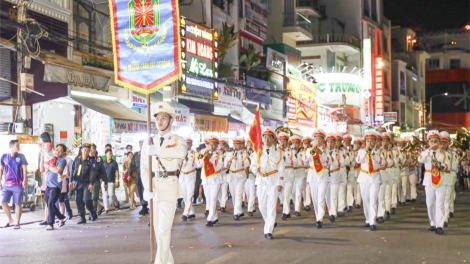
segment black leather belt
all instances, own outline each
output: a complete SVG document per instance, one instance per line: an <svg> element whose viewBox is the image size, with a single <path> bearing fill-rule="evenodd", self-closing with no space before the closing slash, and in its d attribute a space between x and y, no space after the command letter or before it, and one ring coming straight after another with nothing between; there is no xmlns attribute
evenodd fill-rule
<svg viewBox="0 0 470 264"><path fill-rule="evenodd" d="M177 172L175 171L169 171L168 173L167 171L167 176L177 176ZM156 176L155 172L152 172L152 177L155 178Z"/></svg>

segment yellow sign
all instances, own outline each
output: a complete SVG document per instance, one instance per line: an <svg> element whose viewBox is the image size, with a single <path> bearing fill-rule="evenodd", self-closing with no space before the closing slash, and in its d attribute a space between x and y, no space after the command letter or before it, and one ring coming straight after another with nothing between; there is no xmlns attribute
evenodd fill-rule
<svg viewBox="0 0 470 264"><path fill-rule="evenodd" d="M18 140L20 144L27 144L38 143L38 137L36 136L18 136Z"/></svg>
<svg viewBox="0 0 470 264"><path fill-rule="evenodd" d="M195 121L195 131L199 131L222 132L227 133L228 127L228 120L225 118L209 116L201 115L194 115Z"/></svg>
<svg viewBox="0 0 470 264"><path fill-rule="evenodd" d="M289 77L289 82L287 86L287 90L289 91L291 97L296 99L304 105L309 108L315 110L316 85L316 84L304 81L298 79L293 77Z"/></svg>

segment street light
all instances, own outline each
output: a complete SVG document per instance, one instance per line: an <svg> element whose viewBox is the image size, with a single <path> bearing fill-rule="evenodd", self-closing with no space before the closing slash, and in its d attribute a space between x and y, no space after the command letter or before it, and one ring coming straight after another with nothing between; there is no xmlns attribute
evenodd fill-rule
<svg viewBox="0 0 470 264"><path fill-rule="evenodd" d="M433 97L443 96L447 96L448 94L449 93L444 93L442 94L434 95L430 97L430 123L432 126L432 101Z"/></svg>

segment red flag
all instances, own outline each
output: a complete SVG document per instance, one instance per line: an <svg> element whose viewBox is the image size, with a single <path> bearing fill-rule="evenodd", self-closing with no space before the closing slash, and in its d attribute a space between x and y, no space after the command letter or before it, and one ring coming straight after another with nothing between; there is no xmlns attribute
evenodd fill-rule
<svg viewBox="0 0 470 264"><path fill-rule="evenodd" d="M210 159L209 157L205 157L203 162L204 164L204 170L206 179L211 177L215 175L215 168L213 164L209 161Z"/></svg>
<svg viewBox="0 0 470 264"><path fill-rule="evenodd" d="M249 132L250 141L252 142L254 150L257 154L257 165L260 165L260 158L262 154L262 146L263 146L261 133L261 127L260 122L261 124L260 111L257 107L257 111L254 119Z"/></svg>

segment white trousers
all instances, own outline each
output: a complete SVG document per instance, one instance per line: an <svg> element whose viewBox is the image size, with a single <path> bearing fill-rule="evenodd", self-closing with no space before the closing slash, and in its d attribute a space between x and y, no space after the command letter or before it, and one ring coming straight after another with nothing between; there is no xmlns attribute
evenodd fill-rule
<svg viewBox="0 0 470 264"><path fill-rule="evenodd" d="M106 189L104 187L105 183L104 181L102 182L101 183L101 187L103 203L104 210L108 211L107 210L109 209L108 198L108 192L104 190ZM108 185L108 189L112 186Z"/></svg>
<svg viewBox="0 0 470 264"><path fill-rule="evenodd" d="M306 178L303 181L305 186L303 190L303 202L305 207L308 206L310 206L312 204L311 193L311 188L309 183L307 183Z"/></svg>
<svg viewBox="0 0 470 264"><path fill-rule="evenodd" d="M360 189L360 183L357 182L357 178L355 178L355 184L356 188L354 189L355 201L356 205L361 205L362 203L362 197Z"/></svg>
<svg viewBox="0 0 470 264"><path fill-rule="evenodd" d="M277 186L258 185L257 188L258 203L258 207L260 211L265 222L264 229L264 234L272 234L274 227L276 216L276 211L278 196Z"/></svg>
<svg viewBox="0 0 470 264"><path fill-rule="evenodd" d="M417 197L417 186L416 188L417 177L416 173L413 173L408 176L409 177L410 191L410 198L412 199L416 199Z"/></svg>
<svg viewBox="0 0 470 264"><path fill-rule="evenodd" d="M180 182L181 188L182 186L183 200L185 205L183 213L184 216L195 215L194 209L192 205L193 197L194 195L195 181L191 181L187 182Z"/></svg>
<svg viewBox="0 0 470 264"><path fill-rule="evenodd" d="M444 202L445 222L448 222L450 210L450 206L453 201L451 200L452 196L452 191L454 188L454 186L452 185L446 185L445 188L446 188Z"/></svg>
<svg viewBox="0 0 470 264"><path fill-rule="evenodd" d="M377 216L377 199L379 191L379 183L364 183L360 182L360 188L363 201L363 206L364 214L366 219L366 223L370 224L371 225L375 225L375 221Z"/></svg>
<svg viewBox="0 0 470 264"><path fill-rule="evenodd" d="M457 180L457 178L454 179L454 184L452 185L451 192L451 199L450 208L450 212L454 213L454 202L456 198L455 184Z"/></svg>
<svg viewBox="0 0 470 264"><path fill-rule="evenodd" d="M328 183L328 185L325 196L326 202L327 208L328 206L328 211L330 216L337 216L338 206L339 201L338 200L338 196L340 188L340 184L338 183Z"/></svg>
<svg viewBox="0 0 470 264"><path fill-rule="evenodd" d="M344 173L341 169L341 174L342 182L339 184L338 197L337 211L339 212L343 212L347 205L346 198L347 180L347 174L345 170Z"/></svg>
<svg viewBox="0 0 470 264"><path fill-rule="evenodd" d="M396 204L396 202L394 207L393 205L393 196L394 192L393 191L395 187L396 189L398 185L396 182L398 181L395 179L390 180L386 181L385 192L385 210L389 212L391 211L391 207L393 207L395 208ZM396 190L395 192L395 201L396 199Z"/></svg>
<svg viewBox="0 0 470 264"><path fill-rule="evenodd" d="M442 184L438 187L430 186L425 186L426 202L428 213L430 224L432 226L438 227L442 228L445 220L445 215L444 202L446 190L446 186Z"/></svg>
<svg viewBox="0 0 470 264"><path fill-rule="evenodd" d="M305 187L305 179L295 179L294 184L294 189L293 193L294 197L294 211L297 212L301 212L302 202L302 195L304 191Z"/></svg>
<svg viewBox="0 0 470 264"><path fill-rule="evenodd" d="M398 200L398 195L399 191L398 190L400 183L399 185L400 179L398 178L394 178L392 182L392 186L391 195L392 200L391 205L392 203L392 208L396 208ZM396 176L394 171L394 176Z"/></svg>
<svg viewBox="0 0 470 264"><path fill-rule="evenodd" d="M155 264L173 264L174 262L170 247L171 239L171 231L173 223L175 213L176 209L176 201L157 201L153 198L154 220L153 218L155 238L156 236L157 251L155 259Z"/></svg>
<svg viewBox="0 0 470 264"><path fill-rule="evenodd" d="M354 203L354 194L356 190L356 179L353 173L352 175L348 175L347 182L346 190L347 196L347 206L352 207Z"/></svg>
<svg viewBox="0 0 470 264"><path fill-rule="evenodd" d="M401 183L400 201L402 202L406 202L406 198L408 190L409 178L409 176L407 175L400 177Z"/></svg>
<svg viewBox="0 0 470 264"><path fill-rule="evenodd" d="M386 182L381 182L383 183L379 185L378 201L377 216L378 217L384 217L385 211L386 211L385 204L385 198L386 186Z"/></svg>
<svg viewBox="0 0 470 264"><path fill-rule="evenodd" d="M228 182L224 180L221 185L220 187L220 191L218 195L219 206L222 208L224 208L226 207L226 203L228 199L228 186L229 186ZM233 200L233 197L232 198Z"/></svg>
<svg viewBox="0 0 470 264"><path fill-rule="evenodd" d="M283 193L283 197L280 198L284 200L282 202L283 204L283 214L289 214L290 212L290 201L291 199L294 182L295 181L285 181L284 184Z"/></svg>
<svg viewBox="0 0 470 264"><path fill-rule="evenodd" d="M245 182L246 181L233 181L229 183L230 192L232 196L232 201L234 209L234 215L239 215L243 213L242 208L242 200Z"/></svg>
<svg viewBox="0 0 470 264"><path fill-rule="evenodd" d="M325 195L327 190L328 184L327 182L309 182L309 183L311 190L311 195L315 213L317 223L318 221L322 222L325 214Z"/></svg>
<svg viewBox="0 0 470 264"><path fill-rule="evenodd" d="M206 199L206 208L209 212L208 216L207 217L207 221L211 221L212 222L216 220L218 220L217 208L216 207L217 203L217 199L220 188L221 183L216 184L204 185L204 191Z"/></svg>
<svg viewBox="0 0 470 264"><path fill-rule="evenodd" d="M255 180L253 179L247 179L245 182L245 191L247 198L247 211L249 212L253 212L255 209L256 191Z"/></svg>

